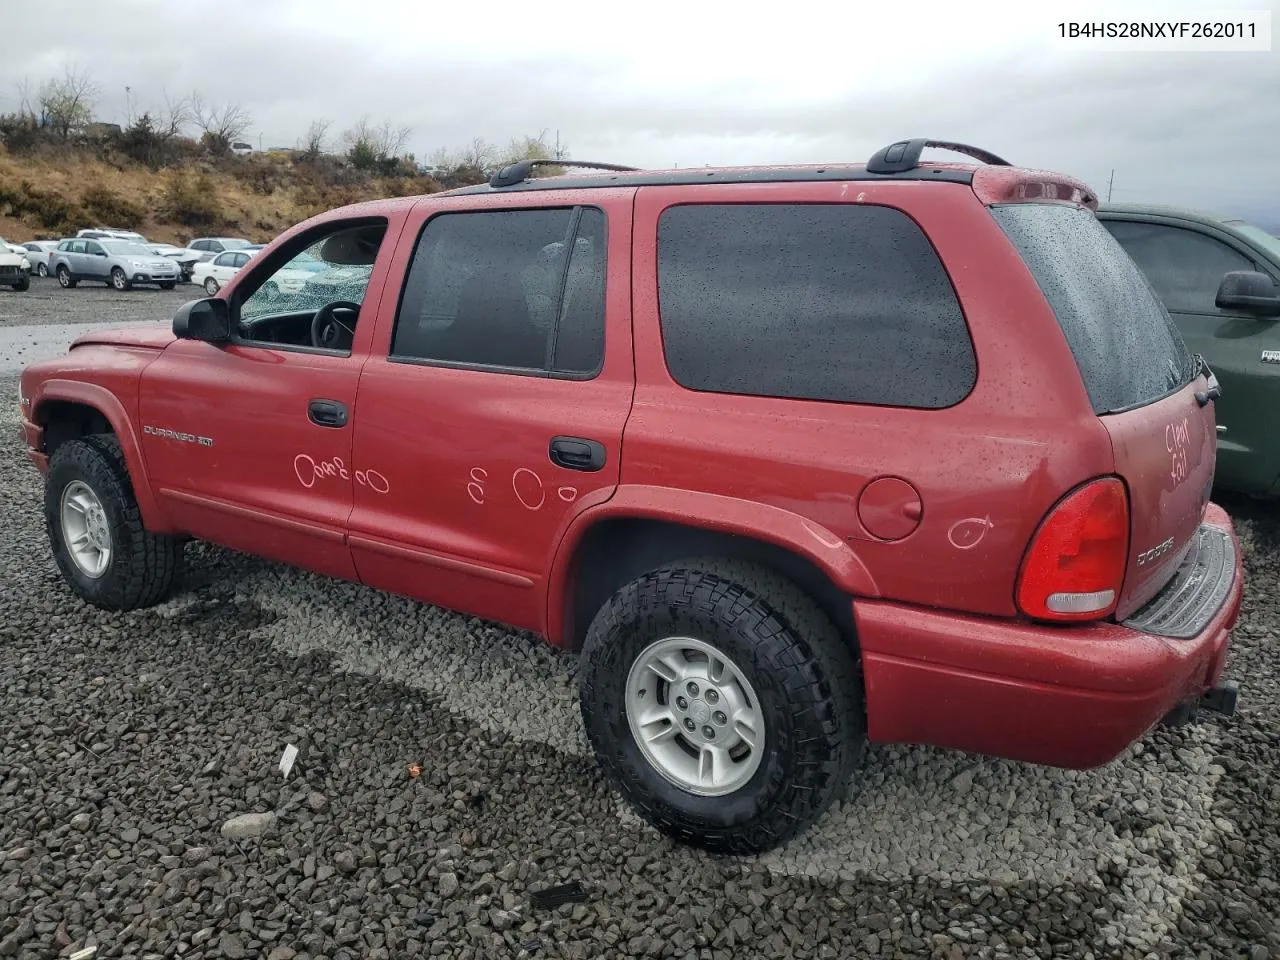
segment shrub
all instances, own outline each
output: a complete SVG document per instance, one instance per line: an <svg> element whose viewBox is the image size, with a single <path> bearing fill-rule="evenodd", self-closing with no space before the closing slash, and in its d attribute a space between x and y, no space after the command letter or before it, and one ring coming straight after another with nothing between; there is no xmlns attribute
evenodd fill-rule
<svg viewBox="0 0 1280 960"><path fill-rule="evenodd" d="M141 225L146 219L147 211L139 205L124 198L102 184L95 184L87 189L81 200L81 204L93 220L100 223L132 229Z"/></svg>
<svg viewBox="0 0 1280 960"><path fill-rule="evenodd" d="M192 177L181 171L177 171L170 176L163 198L163 212L171 221L193 227L208 227L222 219L222 213L213 182L207 174L201 173Z"/></svg>
<svg viewBox="0 0 1280 960"><path fill-rule="evenodd" d="M0 189L0 212L19 219L35 220L41 227L61 233L71 233L85 225L89 218L87 212L80 206L68 201L54 192L41 189L23 179L16 186Z"/></svg>
<svg viewBox="0 0 1280 960"><path fill-rule="evenodd" d="M0 141L10 153L17 155L27 153L35 149L45 137L45 132L38 126L34 117L22 113L0 114Z"/></svg>

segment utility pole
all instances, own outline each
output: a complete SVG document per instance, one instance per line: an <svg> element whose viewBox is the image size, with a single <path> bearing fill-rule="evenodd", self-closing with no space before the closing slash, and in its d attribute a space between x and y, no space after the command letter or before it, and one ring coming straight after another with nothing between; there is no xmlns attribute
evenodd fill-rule
<svg viewBox="0 0 1280 960"><path fill-rule="evenodd" d="M1112 194L1112 188L1114 181L1114 168L1112 168L1108 185L1107 202L1110 203Z"/></svg>
<svg viewBox="0 0 1280 960"><path fill-rule="evenodd" d="M560 137L560 132L557 128L556 132L555 151L555 160L564 160L562 145Z"/></svg>
<svg viewBox="0 0 1280 960"><path fill-rule="evenodd" d="M130 84L125 86L126 98L126 128L132 124L131 87Z"/></svg>

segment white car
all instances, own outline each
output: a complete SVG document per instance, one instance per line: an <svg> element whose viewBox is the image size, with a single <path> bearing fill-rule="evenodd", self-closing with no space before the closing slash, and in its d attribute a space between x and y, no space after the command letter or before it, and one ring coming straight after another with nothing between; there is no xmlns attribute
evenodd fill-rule
<svg viewBox="0 0 1280 960"><path fill-rule="evenodd" d="M40 277L49 277L49 258L51 253L58 245L60 241L56 240L30 241L22 245L25 250L25 255L31 265L33 273Z"/></svg>
<svg viewBox="0 0 1280 960"><path fill-rule="evenodd" d="M25 254L25 249L8 243L0 237L0 286L10 286L14 290L20 292L29 290L30 282L31 265Z"/></svg>
<svg viewBox="0 0 1280 960"><path fill-rule="evenodd" d="M192 271L191 282L202 285L208 295L212 296L257 254L259 250L230 250L217 254L211 261L195 263Z"/></svg>

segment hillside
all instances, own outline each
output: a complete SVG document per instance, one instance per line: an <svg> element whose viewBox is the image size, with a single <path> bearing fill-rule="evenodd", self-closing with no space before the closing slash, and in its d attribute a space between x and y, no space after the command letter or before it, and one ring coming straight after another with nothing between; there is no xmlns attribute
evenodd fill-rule
<svg viewBox="0 0 1280 960"><path fill-rule="evenodd" d="M291 225L324 210L361 200L435 192L444 188L436 180L399 170L395 176L372 177L329 155L311 156L299 151L284 151L240 157L194 158L176 166L156 169L104 152L68 151L13 155L0 146L0 235L12 242L62 237L84 227L109 226L137 230L153 241L179 243L196 236L230 234L265 243Z"/></svg>

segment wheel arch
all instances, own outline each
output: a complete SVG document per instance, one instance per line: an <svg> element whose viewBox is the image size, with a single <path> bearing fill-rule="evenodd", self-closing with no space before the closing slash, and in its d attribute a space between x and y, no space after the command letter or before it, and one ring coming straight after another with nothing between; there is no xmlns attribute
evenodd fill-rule
<svg viewBox="0 0 1280 960"><path fill-rule="evenodd" d="M138 436L120 400L107 389L98 385L75 381L50 380L45 382L32 410L32 422L41 428L42 453L50 457L64 443L94 433L109 433L115 436L120 445L144 524L150 531L163 532L169 529L169 519L153 493L147 475Z"/></svg>
<svg viewBox="0 0 1280 960"><path fill-rule="evenodd" d="M709 494L663 488L621 488L609 501L588 507L575 516L560 539L551 570L547 608L547 636L555 646L579 649L594 614L619 587L640 575L672 561L691 556L711 556L748 561L782 575L807 593L837 626L846 640L856 649L857 643L851 598L880 595L870 572L845 541L807 518L776 507Z"/></svg>

